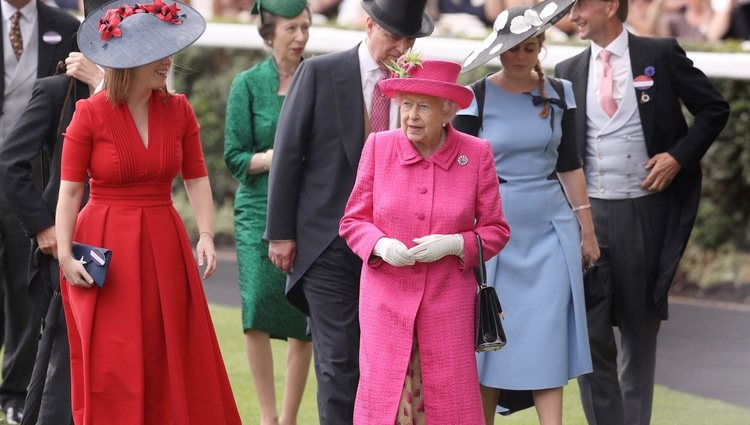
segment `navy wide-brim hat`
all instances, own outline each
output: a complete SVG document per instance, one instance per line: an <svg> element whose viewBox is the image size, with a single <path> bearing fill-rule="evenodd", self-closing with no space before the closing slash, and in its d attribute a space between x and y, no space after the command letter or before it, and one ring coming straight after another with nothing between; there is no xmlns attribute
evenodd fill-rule
<svg viewBox="0 0 750 425"><path fill-rule="evenodd" d="M362 7L374 21L389 32L401 36L418 38L430 35L434 29L434 22L432 18L424 12L427 0L362 0Z"/></svg>
<svg viewBox="0 0 750 425"><path fill-rule="evenodd" d="M539 35L545 31L566 15L576 0L545 0L531 7L514 7L505 10L498 15L493 25L492 32L484 39L482 43L469 54L463 62L463 73L484 64L494 58L529 39Z"/></svg>
<svg viewBox="0 0 750 425"><path fill-rule="evenodd" d="M117 24L113 26L101 21L108 14L121 10L136 8L136 4L126 0L115 0L104 5L89 14L79 28L77 39L80 50L89 60L101 66L111 68L133 68L152 63L179 52L194 43L205 31L206 21L199 12L184 3L176 2L163 3L159 0L154 0L154 4L160 8L170 8L173 13L175 5L178 11L166 19L162 19L165 15L156 13L137 13L126 16ZM105 40L102 33L112 33L112 36ZM113 34L119 30L119 37ZM147 8L152 4L145 4Z"/></svg>

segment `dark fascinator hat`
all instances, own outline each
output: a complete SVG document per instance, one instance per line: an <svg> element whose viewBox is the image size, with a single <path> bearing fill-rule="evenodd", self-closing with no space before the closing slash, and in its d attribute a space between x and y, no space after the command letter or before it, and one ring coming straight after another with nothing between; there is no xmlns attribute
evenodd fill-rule
<svg viewBox="0 0 750 425"><path fill-rule="evenodd" d="M196 41L205 31L206 23L203 17L194 9L180 2L165 3L161 0L154 0L152 4L129 3L125 0L114 0L90 12L79 28L77 39L80 50L89 60L103 67L116 68L132 68L152 63L181 51Z"/></svg>
<svg viewBox="0 0 750 425"><path fill-rule="evenodd" d="M477 48L472 51L463 62L463 71L468 71L486 63L490 60L531 38L541 34L558 21L566 14L574 4L575 0L546 0L530 7L515 7L507 9L500 13L493 24L492 31Z"/></svg>
<svg viewBox="0 0 750 425"><path fill-rule="evenodd" d="M298 16L307 7L307 0L256 0L250 13L254 15L258 14L262 11L265 11L277 16L289 19Z"/></svg>
<svg viewBox="0 0 750 425"><path fill-rule="evenodd" d="M362 0L362 6L369 16L379 25L391 33L402 36L419 38L430 35L434 29L434 22L432 18L424 12L427 0Z"/></svg>

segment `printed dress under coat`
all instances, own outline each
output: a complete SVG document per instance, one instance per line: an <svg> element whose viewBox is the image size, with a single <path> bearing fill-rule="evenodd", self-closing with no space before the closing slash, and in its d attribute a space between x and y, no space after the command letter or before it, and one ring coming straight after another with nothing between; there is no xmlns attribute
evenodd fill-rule
<svg viewBox="0 0 750 425"><path fill-rule="evenodd" d="M424 160L400 129L371 134L364 146L359 165L356 182L341 222L340 233L352 249L365 263L360 284L360 379L355 402L354 425L391 425L395 423L415 335L420 356L425 422L431 425L475 425L483 422L481 403L474 352L474 334L476 282L472 271L478 260L475 235L479 233L488 256L496 254L507 242L509 231L502 214L491 150L487 142L459 132L448 126L445 146ZM409 247L414 246L412 239L430 234L458 234L463 236L465 248L463 263L455 256L447 256L433 263L420 263L406 267L394 267L382 261L369 262L374 244L382 237L396 238Z"/></svg>
<svg viewBox="0 0 750 425"><path fill-rule="evenodd" d="M235 226L234 231L238 261L239 284L242 301L242 321L244 330L256 329L268 333L271 337L283 339L290 337L302 340L310 340L306 333L306 319L302 313L289 304L285 297L286 275L272 264L268 258L268 242L263 239L265 229L268 199L268 172L250 175L247 171L249 163L253 154L273 148L274 138L279 115L284 96L277 94L279 77L273 57L269 55L267 59L252 68L241 73L234 79L227 103L224 157L229 170L239 183L234 200Z"/></svg>
<svg viewBox="0 0 750 425"><path fill-rule="evenodd" d="M112 260L104 287L82 288L61 284L70 342L73 414L76 425L241 424L206 302L199 273L183 223L172 205L171 195L172 181L179 172L185 180L207 176L199 138L199 127L191 107L183 95L169 96L159 91L153 91L149 103L149 117L162 117L148 121L148 147L142 142L127 105L112 106L105 91L79 102L73 119L67 130L62 159L62 180L81 182L90 175L90 199L78 216L74 240L111 249Z"/></svg>
<svg viewBox="0 0 750 425"><path fill-rule="evenodd" d="M564 386L570 379L592 371L588 339L582 281L580 235L579 225L567 201L559 181L551 178L556 172L579 168L580 164L574 149L560 149L562 109L554 105L554 117L540 118L541 105L534 106L530 94L506 92L487 80L482 125L479 135L491 142L498 176L505 181L499 185L506 219L513 230L512 239L500 254L487 262L488 283L497 289L505 314L504 327L509 343L500 351L477 354L480 381L485 386L509 390L531 390ZM562 81L569 109L575 107L571 83ZM475 100L471 106L458 114L478 115ZM547 97L559 98L554 89L546 80ZM574 156L560 158L558 152L573 152ZM533 95L540 95L536 88Z"/></svg>

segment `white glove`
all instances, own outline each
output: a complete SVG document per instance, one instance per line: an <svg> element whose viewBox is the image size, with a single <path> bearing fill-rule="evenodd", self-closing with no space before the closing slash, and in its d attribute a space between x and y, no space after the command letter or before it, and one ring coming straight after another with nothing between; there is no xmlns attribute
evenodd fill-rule
<svg viewBox="0 0 750 425"><path fill-rule="evenodd" d="M408 250L415 260L421 262L434 262L448 255L454 255L463 258L464 250L464 244L463 237L458 234L445 235L437 234L433 234L412 240L418 244Z"/></svg>
<svg viewBox="0 0 750 425"><path fill-rule="evenodd" d="M383 237L377 241L373 249L373 254L380 257L389 264L396 267L401 267L415 264L414 256L410 253L405 245L400 241L395 239Z"/></svg>

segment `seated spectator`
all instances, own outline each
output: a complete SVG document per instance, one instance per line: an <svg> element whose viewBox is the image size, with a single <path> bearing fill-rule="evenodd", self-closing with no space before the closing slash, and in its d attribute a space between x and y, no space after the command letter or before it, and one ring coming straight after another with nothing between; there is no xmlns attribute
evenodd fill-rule
<svg viewBox="0 0 750 425"><path fill-rule="evenodd" d="M728 30L734 0L654 0L654 16L661 16L657 24L655 34L661 36L670 36L688 40L713 42L721 39Z"/></svg>
<svg viewBox="0 0 750 425"><path fill-rule="evenodd" d="M750 1L740 1L732 10L730 21L730 26L727 32L724 36L725 39L733 39L750 40Z"/></svg>
<svg viewBox="0 0 750 425"><path fill-rule="evenodd" d="M329 19L335 18L339 11L339 7L343 0L307 0L311 11L315 15L322 15Z"/></svg>

